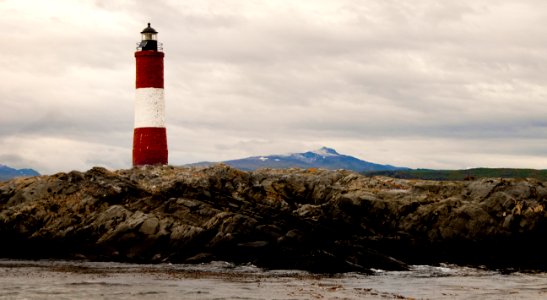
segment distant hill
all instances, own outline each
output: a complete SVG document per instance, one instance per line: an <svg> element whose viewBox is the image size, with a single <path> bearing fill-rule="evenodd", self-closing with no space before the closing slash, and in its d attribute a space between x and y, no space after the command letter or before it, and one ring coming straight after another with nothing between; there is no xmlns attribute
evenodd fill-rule
<svg viewBox="0 0 547 300"><path fill-rule="evenodd" d="M393 170L369 171L361 172L365 175L370 176L385 176L404 179L413 179L436 180L440 181L449 180L465 180L489 177L492 178L534 178L543 181L547 181L547 170L525 169L499 168L473 168L475 169L459 170L441 170L421 169Z"/></svg>
<svg viewBox="0 0 547 300"><path fill-rule="evenodd" d="M0 164L0 181L3 181L8 180L12 178L19 177L36 176L40 175L38 172L32 169L16 169Z"/></svg>
<svg viewBox="0 0 547 300"><path fill-rule="evenodd" d="M389 165L385 165L368 162L351 156L340 154L332 148L323 147L314 151L310 151L302 153L296 153L284 155L277 155L257 156L233 160L224 161L223 163L242 170L255 170L259 168L272 168L281 169L294 167L297 168L320 168L336 170L337 169L345 169L359 172L368 171L397 170L403 170L408 169ZM190 165L196 166L211 165L211 162L203 162Z"/></svg>

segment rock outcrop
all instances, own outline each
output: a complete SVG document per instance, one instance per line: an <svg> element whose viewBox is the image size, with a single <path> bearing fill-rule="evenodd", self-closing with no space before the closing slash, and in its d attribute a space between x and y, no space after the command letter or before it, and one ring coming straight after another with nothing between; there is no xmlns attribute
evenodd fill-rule
<svg viewBox="0 0 547 300"><path fill-rule="evenodd" d="M408 264L433 264L442 262L499 268L547 270L547 213L544 209L547 204L547 189L542 182L534 180L486 179L462 182L437 182L362 176L349 171L333 171L312 169L264 170L245 172L222 165L207 168L146 167L115 171L97 168L86 171L17 179L0 183L0 253L1 257L87 259L153 263L158 262L196 263L214 260L224 260L240 263L250 262L266 268L296 268L319 272L366 271L371 268L404 270Z"/></svg>

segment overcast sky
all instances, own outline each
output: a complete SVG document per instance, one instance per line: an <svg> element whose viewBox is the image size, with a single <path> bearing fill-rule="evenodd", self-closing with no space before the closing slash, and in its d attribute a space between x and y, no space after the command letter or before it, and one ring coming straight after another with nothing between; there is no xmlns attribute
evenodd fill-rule
<svg viewBox="0 0 547 300"><path fill-rule="evenodd" d="M134 51L142 29L151 22L165 48L166 121L170 164L177 165L200 161L216 161L260 155L300 152L326 146L371 162L418 168L455 169L484 166L547 169L547 0L408 0L298 0L146 1L0 0L2 39L0 50L0 163L19 168L30 167L46 174L62 171L85 170L97 165L113 169L131 167L135 70Z"/></svg>

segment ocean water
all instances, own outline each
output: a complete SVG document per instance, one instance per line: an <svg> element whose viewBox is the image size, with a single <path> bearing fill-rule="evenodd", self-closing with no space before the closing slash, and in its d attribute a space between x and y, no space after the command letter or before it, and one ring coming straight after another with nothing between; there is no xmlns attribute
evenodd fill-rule
<svg viewBox="0 0 547 300"><path fill-rule="evenodd" d="M332 275L320 275L294 270L264 270L251 265L237 266L224 262L216 262L198 265L171 264L147 265L99 262L0 260L0 299L547 299L547 273L503 273L495 271L449 265L435 266L412 266L410 271L398 272L377 270L371 275L352 273Z"/></svg>

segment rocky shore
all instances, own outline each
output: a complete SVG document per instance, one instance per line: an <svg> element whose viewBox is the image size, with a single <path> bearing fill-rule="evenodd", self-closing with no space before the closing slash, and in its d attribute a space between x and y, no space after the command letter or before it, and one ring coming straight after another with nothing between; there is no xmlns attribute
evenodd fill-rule
<svg viewBox="0 0 547 300"><path fill-rule="evenodd" d="M294 268L320 272L367 271L371 269L404 270L408 264L434 264L443 262L515 270L547 270L547 189L543 182L530 179L482 179L474 181L440 182L362 176L349 171L332 171L312 169L264 170L245 172L222 165L207 168L159 166L112 171L97 167L85 172L58 173L54 175L22 178L0 183L0 257L33 258L60 258L152 263L162 262L195 263L222 260L238 263L249 263L268 268Z"/></svg>

